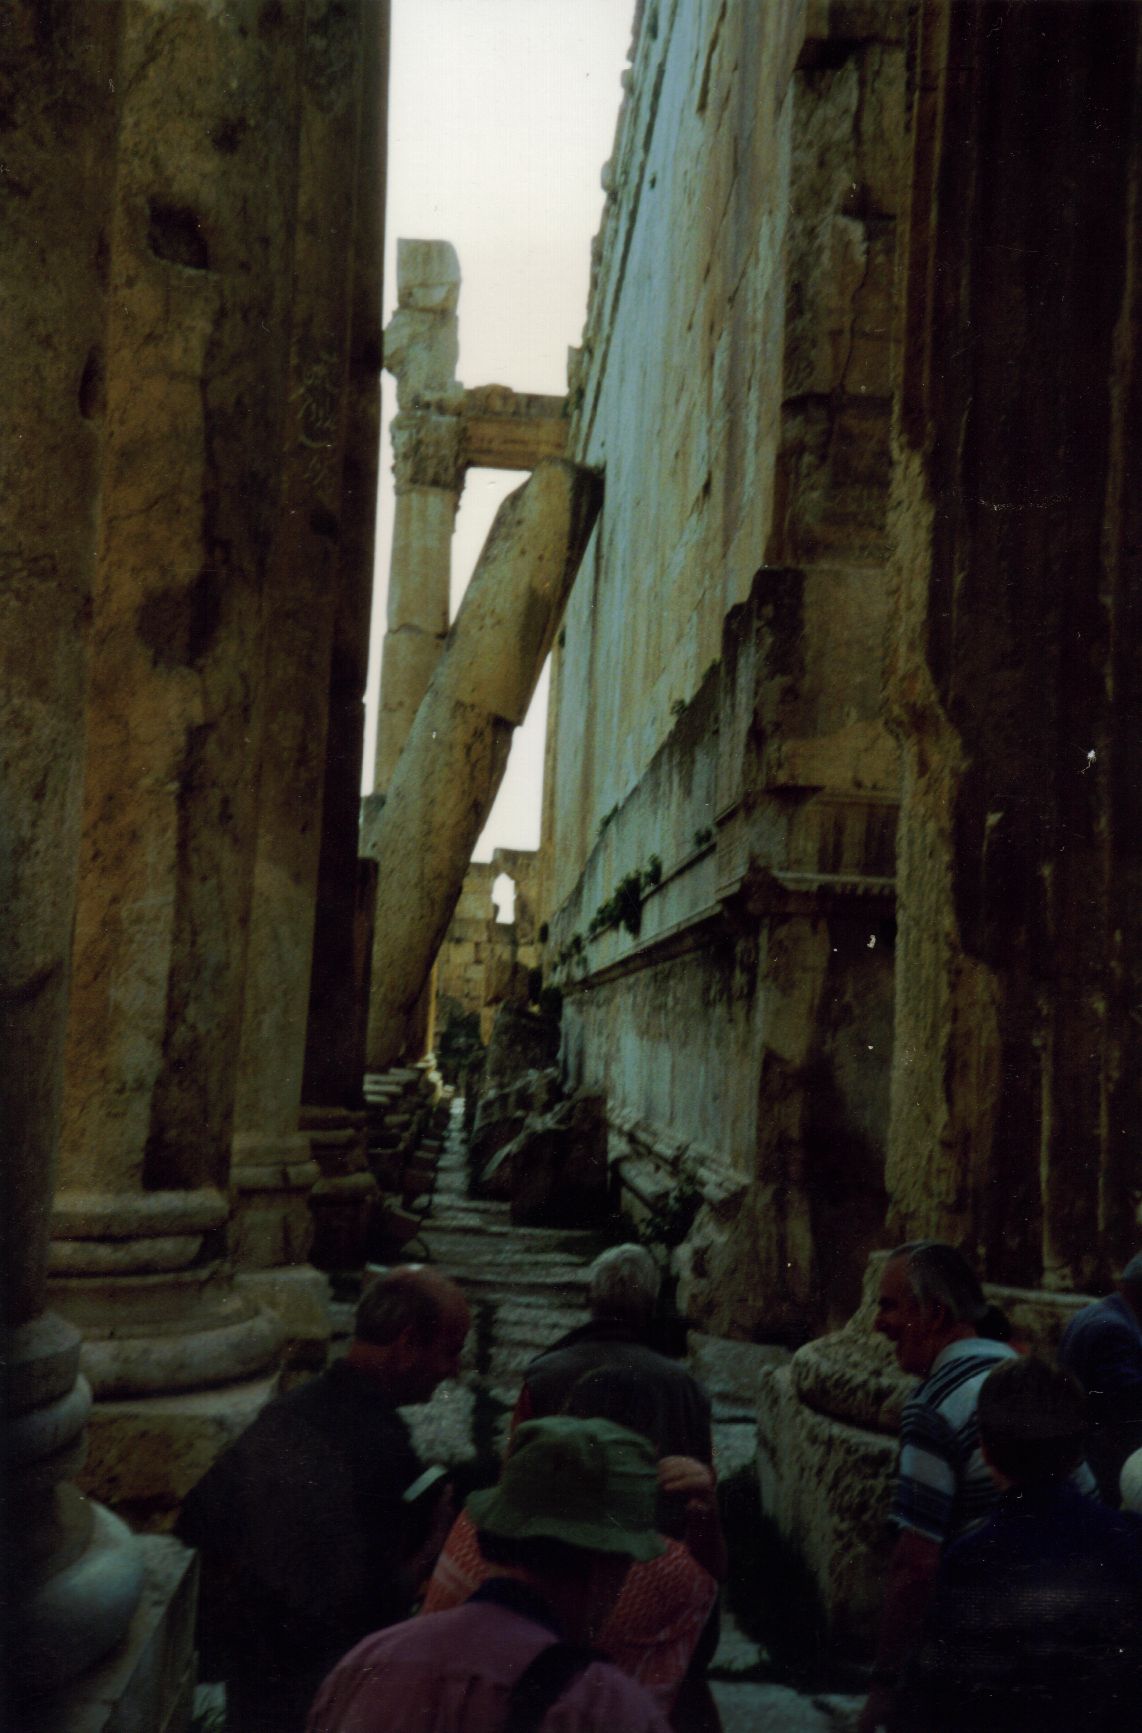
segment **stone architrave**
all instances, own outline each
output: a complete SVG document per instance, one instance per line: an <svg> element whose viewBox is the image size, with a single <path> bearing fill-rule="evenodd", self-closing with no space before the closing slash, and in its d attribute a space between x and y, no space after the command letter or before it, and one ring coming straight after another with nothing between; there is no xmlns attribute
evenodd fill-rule
<svg viewBox="0 0 1142 1733"><path fill-rule="evenodd" d="M406 1051L410 1022L457 902L474 845L503 775L512 732L523 720L602 502L602 484L593 473L562 460L545 460L499 510L437 669L396 768L375 830L378 885L366 1068L381 1072Z"/></svg>
<svg viewBox="0 0 1142 1733"><path fill-rule="evenodd" d="M110 285L102 516L94 597L85 799L52 1265L54 1302L84 1333L83 1364L99 1398L85 1485L113 1485L132 1509L168 1514L223 1440L197 1419L190 1444L176 1393L215 1389L220 1414L231 1388L272 1368L281 1336L277 1318L235 1291L225 1259L230 1153L257 810L249 753L265 600L277 518L286 394L303 8L239 0L222 8L135 4L124 10L120 133L107 258ZM127 1409L147 1402L149 1455L122 1459Z"/></svg>
<svg viewBox="0 0 1142 1733"><path fill-rule="evenodd" d="M257 838L234 1118L231 1181L236 1199L229 1248L241 1272L264 1272L243 1284L280 1309L288 1296L291 1354L329 1337L324 1278L294 1269L285 1283L273 1272L306 1263L312 1235L308 1196L320 1173L299 1123L317 886L333 635L337 602L352 287L355 244L356 160L361 128L361 77L369 9L359 0L337 7L324 0L306 0L291 316L292 330L277 532L266 598L263 672L255 708L254 737L260 741ZM309 1305L295 1310L308 1291Z"/></svg>
<svg viewBox="0 0 1142 1733"><path fill-rule="evenodd" d="M123 1640L135 1614L143 1583L144 1553L120 1520L80 1496L70 1481L83 1459L90 1390L79 1370L79 1333L45 1307L50 1202L55 1172L83 784L83 728L104 409L106 286L101 270L118 105L121 7L66 4L47 10L21 1L5 11L0 91L12 131L5 144L0 319L7 336L2 365L7 427L0 455L0 491L8 514L0 564L0 829L0 885L6 933L0 955L0 1126L0 1274L4 1292L5 1664L13 1712L23 1697L64 1689Z"/></svg>
<svg viewBox="0 0 1142 1733"><path fill-rule="evenodd" d="M894 1235L951 1238L973 1249L990 1278L1075 1291L1109 1281L1136 1244L1142 1031L1139 1027L1142 689L1136 648L1142 600L1138 210L1142 17L1136 7L961 7L928 3L919 10L914 159L893 519L898 600L892 695L906 755L900 841L895 1053L888 1167Z"/></svg>

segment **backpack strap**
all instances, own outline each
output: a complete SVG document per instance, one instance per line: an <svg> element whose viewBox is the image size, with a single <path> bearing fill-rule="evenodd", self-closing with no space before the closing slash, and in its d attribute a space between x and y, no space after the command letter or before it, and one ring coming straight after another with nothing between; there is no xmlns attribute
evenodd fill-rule
<svg viewBox="0 0 1142 1733"><path fill-rule="evenodd" d="M563 1695L578 1675L594 1662L607 1659L598 1651L588 1646L556 1641L541 1650L521 1673L511 1691L504 1733L537 1733L548 1711Z"/></svg>

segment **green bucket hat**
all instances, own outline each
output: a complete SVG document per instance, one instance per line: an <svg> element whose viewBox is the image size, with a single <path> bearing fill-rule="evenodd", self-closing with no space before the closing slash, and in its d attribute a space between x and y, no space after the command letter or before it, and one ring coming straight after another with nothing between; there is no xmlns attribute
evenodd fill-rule
<svg viewBox="0 0 1142 1733"><path fill-rule="evenodd" d="M588 1550L624 1555L642 1562L662 1555L667 1545L655 1529L657 1482L655 1451L648 1439L610 1421L554 1416L521 1424L497 1487L471 1494L465 1508L477 1528L508 1539L550 1538Z"/></svg>

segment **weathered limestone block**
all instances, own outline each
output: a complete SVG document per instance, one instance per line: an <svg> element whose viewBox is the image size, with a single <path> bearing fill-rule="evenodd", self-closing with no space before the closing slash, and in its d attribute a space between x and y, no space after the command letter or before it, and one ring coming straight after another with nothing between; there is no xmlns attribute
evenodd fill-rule
<svg viewBox="0 0 1142 1733"><path fill-rule="evenodd" d="M378 827L379 882L367 1059L370 1069L382 1070L400 1056L407 1039L408 1022L421 995L460 892L472 849L503 774L512 729L523 719L600 504L601 487L590 474L565 463L545 462L500 510L394 775Z"/></svg>
<svg viewBox="0 0 1142 1733"><path fill-rule="evenodd" d="M609 1204L605 1096L579 1091L538 1121L532 1121L501 1158L511 1171L511 1220L517 1224L559 1227L582 1227L594 1225L605 1219Z"/></svg>
<svg viewBox="0 0 1142 1733"><path fill-rule="evenodd" d="M867 1657L875 1641L891 1537L887 1521L897 1454L896 1438L875 1434L804 1407L795 1394L790 1368L763 1368L760 1375L757 1466L763 1510L810 1571L820 1596L820 1609L832 1649L843 1655Z"/></svg>

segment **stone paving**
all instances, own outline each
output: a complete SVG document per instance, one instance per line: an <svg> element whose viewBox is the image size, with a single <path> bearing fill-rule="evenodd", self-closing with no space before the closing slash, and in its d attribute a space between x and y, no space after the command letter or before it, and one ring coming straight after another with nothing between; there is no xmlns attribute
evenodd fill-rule
<svg viewBox="0 0 1142 1733"><path fill-rule="evenodd" d="M513 1227L507 1204L468 1197L461 1103L453 1103L430 1209L418 1240L429 1257L462 1284L473 1308L473 1322L459 1381L440 1388L430 1403L405 1411L424 1459L455 1461L502 1449L525 1366L537 1352L585 1318L586 1270L604 1242L596 1232ZM727 1616L723 1618L723 1637L711 1668L711 1681L727 1733L844 1733L853 1727L862 1701L860 1697L801 1693L774 1681L766 1653ZM747 1394L757 1353L748 1346L699 1337L692 1342L692 1365L712 1394L716 1456L722 1477L754 1459L756 1424Z"/></svg>

